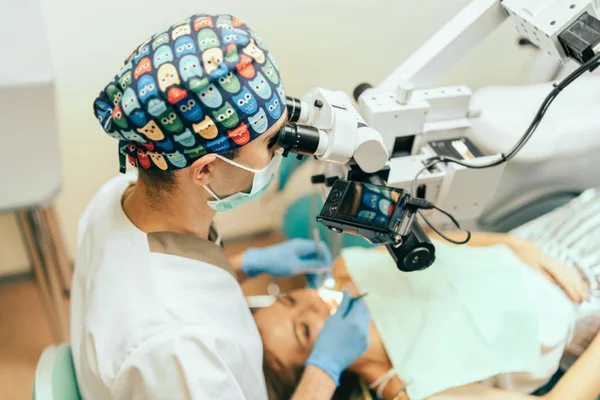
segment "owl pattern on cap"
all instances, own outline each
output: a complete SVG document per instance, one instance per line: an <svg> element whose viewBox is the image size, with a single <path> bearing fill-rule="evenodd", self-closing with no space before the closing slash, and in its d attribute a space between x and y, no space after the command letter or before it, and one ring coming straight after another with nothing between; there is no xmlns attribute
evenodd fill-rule
<svg viewBox="0 0 600 400"><path fill-rule="evenodd" d="M106 133L119 140L121 171L125 171L125 160L144 169L173 170L187 167L197 158L209 153L222 153L232 151L248 143L268 130L283 114L285 98L282 81L273 58L264 42L245 24L234 16L198 14L148 38L127 58L116 76L106 86L94 102L94 112Z"/></svg>

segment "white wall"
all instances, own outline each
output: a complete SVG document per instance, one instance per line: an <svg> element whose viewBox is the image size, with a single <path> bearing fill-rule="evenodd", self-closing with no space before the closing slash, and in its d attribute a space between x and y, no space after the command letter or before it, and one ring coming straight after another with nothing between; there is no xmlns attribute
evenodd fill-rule
<svg viewBox="0 0 600 400"><path fill-rule="evenodd" d="M40 4L42 0L21 0L17 1L7 0L0 0L0 36L5 40L0 41L0 60L4 61L0 67L0 87L25 83L29 84L50 81L52 77L52 70L49 63L50 57L45 33L45 28ZM15 60L8 63L4 60Z"/></svg>
<svg viewBox="0 0 600 400"><path fill-rule="evenodd" d="M30 204L40 199L47 199L55 195L58 190L60 178L58 168L50 168L58 165L56 132L54 128L54 113L51 58L40 5L42 0L0 0L0 37L4 38L0 43L0 123L0 142L2 146L2 156L0 162L0 209L11 209L23 202ZM0 275L7 273L27 272L28 266L24 246L20 240L19 232L14 216L9 214L0 215ZM34 159L37 163L23 162Z"/></svg>
<svg viewBox="0 0 600 400"><path fill-rule="evenodd" d="M326 1L322 0L285 1L265 0L221 0L213 2L148 0L114 0L92 1L70 0L44 0L56 70L59 111L59 127L64 183L58 206L69 248L73 251L77 219L99 185L117 173L117 143L102 132L92 113L92 102L99 91L118 70L124 58L142 41L155 32L194 13L203 12L211 13L224 12L232 13L249 24L269 46L278 63L289 95L300 96L313 86L322 86L351 92L356 84L366 81L376 84L468 2L468 0L397 0L375 1L345 0ZM468 84L475 88L491 84L516 84L526 82L532 59L531 51L517 48L515 34L509 24L496 32L448 74L442 84ZM226 233L244 233L235 223L242 213L256 226L271 226L278 223L275 217L264 216L273 209L252 205L236 214L224 215L220 220L220 228ZM6 224L0 224L1 237L9 240L14 234Z"/></svg>

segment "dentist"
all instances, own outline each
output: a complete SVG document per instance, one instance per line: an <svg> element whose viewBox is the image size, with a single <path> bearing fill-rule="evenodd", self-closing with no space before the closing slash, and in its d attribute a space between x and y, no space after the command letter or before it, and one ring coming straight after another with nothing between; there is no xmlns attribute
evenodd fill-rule
<svg viewBox="0 0 600 400"><path fill-rule="evenodd" d="M215 212L228 211L260 196L274 179L282 159L281 151L272 146L272 140L286 120L284 88L277 66L265 44L245 23L229 15L195 15L147 39L127 59L115 78L102 90L94 103L94 114L107 134L118 140L121 173L127 161L137 169L138 177L123 174L107 182L90 202L79 223L76 262L72 292L71 343L79 387L84 399L265 399L267 395L262 371L264 347L238 282L263 273L279 276L313 273L330 267L331 257L325 245L299 239L262 249L250 249L228 261L212 223ZM297 399L326 399L333 395L340 373L367 349L369 313L362 301L345 299L346 311L332 316L319 336L297 392Z"/></svg>

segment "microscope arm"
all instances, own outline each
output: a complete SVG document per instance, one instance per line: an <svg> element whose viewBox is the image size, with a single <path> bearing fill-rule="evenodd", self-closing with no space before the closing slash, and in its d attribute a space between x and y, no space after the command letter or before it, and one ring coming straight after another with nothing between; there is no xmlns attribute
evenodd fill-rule
<svg viewBox="0 0 600 400"><path fill-rule="evenodd" d="M600 0L571 1L557 0L473 0L373 90L389 92L397 89L398 101L403 102L406 91L410 92L414 88L430 88L479 43L497 29L507 18L511 19L520 35L526 38L533 44L557 59L563 64L569 58L580 59L576 49L566 49L564 43L564 31L573 29L572 38L596 38L595 30L599 30L598 26L577 26L573 28L572 24L586 13L598 19L600 4Z"/></svg>
<svg viewBox="0 0 600 400"><path fill-rule="evenodd" d="M377 88L377 90L392 90L401 85L409 84L416 88L422 88L431 87L459 61L466 55L480 42L499 27L509 15L503 8L499 0L475 0L470 3L384 80Z"/></svg>

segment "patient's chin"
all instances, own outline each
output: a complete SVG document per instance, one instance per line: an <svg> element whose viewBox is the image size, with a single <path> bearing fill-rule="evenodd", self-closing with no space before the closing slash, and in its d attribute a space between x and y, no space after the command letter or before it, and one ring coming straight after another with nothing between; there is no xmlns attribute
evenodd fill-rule
<svg viewBox="0 0 600 400"><path fill-rule="evenodd" d="M349 370L357 374L362 375L364 371L375 366L382 366L388 369L392 366L380 336L373 322L371 321L369 329L369 345L367 351L352 364L349 368Z"/></svg>

